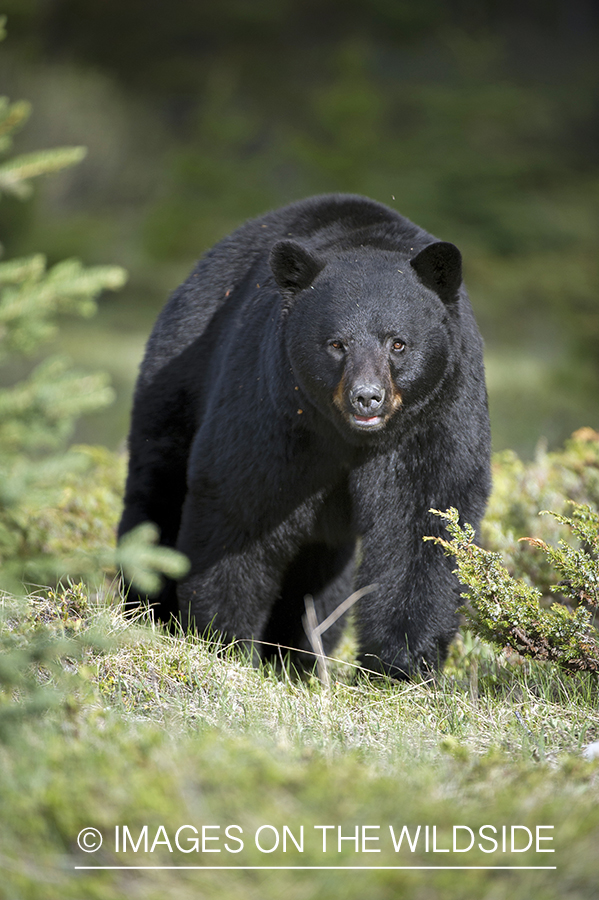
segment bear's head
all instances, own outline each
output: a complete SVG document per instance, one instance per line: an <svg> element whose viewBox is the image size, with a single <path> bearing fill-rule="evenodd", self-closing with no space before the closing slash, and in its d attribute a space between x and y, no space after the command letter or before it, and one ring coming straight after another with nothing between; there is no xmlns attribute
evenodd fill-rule
<svg viewBox="0 0 599 900"><path fill-rule="evenodd" d="M293 240L283 240L274 245L269 261L283 299L286 348L294 377L307 399L353 442L389 432L391 424L422 407L440 390L451 363L458 294L462 280L460 253L454 245L438 241L411 255L366 245L336 253L319 253Z"/></svg>

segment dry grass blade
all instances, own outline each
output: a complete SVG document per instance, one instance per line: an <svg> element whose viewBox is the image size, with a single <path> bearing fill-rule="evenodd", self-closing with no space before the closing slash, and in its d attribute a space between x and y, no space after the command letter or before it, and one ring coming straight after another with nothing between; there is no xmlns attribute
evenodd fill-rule
<svg viewBox="0 0 599 900"><path fill-rule="evenodd" d="M327 661L322 643L321 636L329 628L361 598L377 588L379 584L371 584L354 592L335 609L322 623L318 623L313 597L308 594L304 597L306 612L302 620L306 634L316 657L318 676L327 689L330 685Z"/></svg>

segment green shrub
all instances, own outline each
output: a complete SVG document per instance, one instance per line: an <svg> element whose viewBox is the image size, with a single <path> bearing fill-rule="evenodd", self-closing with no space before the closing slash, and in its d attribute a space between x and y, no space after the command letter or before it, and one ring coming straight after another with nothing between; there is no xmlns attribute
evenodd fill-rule
<svg viewBox="0 0 599 900"><path fill-rule="evenodd" d="M551 561L539 546L523 543L519 538L532 536L552 545L562 536L559 517L567 513L571 501L599 508L599 433L590 428L582 428L574 433L562 449L550 453L540 446L534 461L525 464L511 450L495 454L493 461L493 491L481 530L481 542L486 549L501 553L504 562L515 576L535 585L546 599L551 595L553 578ZM558 517L538 516L544 510L553 510Z"/></svg>
<svg viewBox="0 0 599 900"><path fill-rule="evenodd" d="M480 548L474 544L474 531L470 525L460 525L458 511L454 509L435 513L445 519L450 539L428 538L439 544L447 554L455 556L458 576L468 590L462 596L469 601L464 610L469 624L475 634L499 648L511 647L523 656L555 663L568 673L584 671L599 672L599 645L591 614L586 608L587 604L599 609L599 515L587 506L575 505L571 517L552 514L555 520L570 527L573 534L583 543L576 549L561 539L556 549L539 540L533 541L563 579L552 589L563 593L576 604L573 610L560 603L553 603L548 610L541 606L541 592L521 579L514 579L502 564L501 554Z"/></svg>

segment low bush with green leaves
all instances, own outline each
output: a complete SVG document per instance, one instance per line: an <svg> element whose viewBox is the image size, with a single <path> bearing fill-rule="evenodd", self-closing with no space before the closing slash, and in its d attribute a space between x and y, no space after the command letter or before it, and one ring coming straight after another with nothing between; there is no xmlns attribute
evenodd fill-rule
<svg viewBox="0 0 599 900"><path fill-rule="evenodd" d="M552 545L564 538L564 532L560 525L559 516L568 514L571 501L599 510L599 432L587 427L575 432L562 448L550 452L540 443L535 459L525 463L512 451L499 452L493 456L493 490L481 529L481 543L486 549L501 553L504 562L515 577L524 579L538 588L546 600L552 594L553 574L550 559L540 549L520 541L521 537L533 537ZM539 516L544 509L554 512L557 516Z"/></svg>
<svg viewBox="0 0 599 900"><path fill-rule="evenodd" d="M528 538L528 542L539 548L561 580L551 589L565 596L575 608L569 608L562 603L553 603L548 610L541 606L542 593L521 579L513 578L503 565L500 553L483 550L474 543L474 530L467 524L461 526L457 509L435 513L445 519L450 539L430 538L456 559L458 576L468 590L462 595L469 601L464 613L474 633L499 648L511 647L523 656L554 663L567 672L599 672L599 640L592 618L599 608L599 515L588 506L575 505L570 517L552 514L556 522L568 526L581 545L573 548L564 539L554 548L541 540Z"/></svg>

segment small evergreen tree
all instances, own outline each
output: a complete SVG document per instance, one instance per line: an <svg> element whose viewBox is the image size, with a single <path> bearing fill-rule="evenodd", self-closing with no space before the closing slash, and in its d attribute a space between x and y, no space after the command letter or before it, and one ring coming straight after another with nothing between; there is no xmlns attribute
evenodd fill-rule
<svg viewBox="0 0 599 900"><path fill-rule="evenodd" d="M78 260L67 260L48 268L44 255L38 254L24 258L0 262L0 377L6 386L0 387L0 589L17 590L24 581L46 584L65 574L83 575L122 563L148 591L157 589L158 571L181 573L180 555L150 546L158 537L147 528L131 538L118 559L111 548L114 542L114 525L118 517L123 475L121 461L103 448L67 448L77 417L109 404L114 397L106 373L86 374L75 371L65 357L51 356L34 365L28 377L11 385L9 375L15 362L38 355L41 346L55 335L60 314L93 315L101 291L119 289L126 281L126 271L116 266L84 267ZM85 147L68 147L18 155L0 162L0 192L26 198L31 192L31 179L75 164L85 157ZM30 104L0 97L0 156L11 150L13 133L29 118ZM0 40L4 39L4 20L0 18Z"/></svg>

